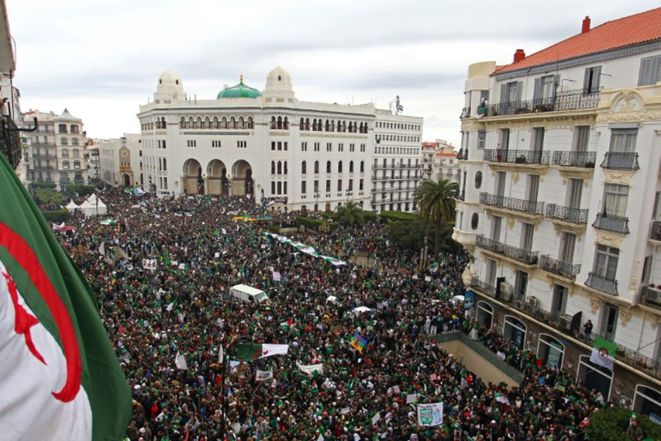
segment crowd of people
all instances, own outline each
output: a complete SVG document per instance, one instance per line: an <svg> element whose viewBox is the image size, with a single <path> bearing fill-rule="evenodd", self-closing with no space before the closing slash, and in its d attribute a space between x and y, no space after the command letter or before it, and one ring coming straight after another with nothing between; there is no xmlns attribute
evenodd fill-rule
<svg viewBox="0 0 661 441"><path fill-rule="evenodd" d="M140 198L109 190L102 195L112 221L76 216L69 222L76 230L57 236L88 279L99 302L100 312L134 396L133 413L126 437L132 441L219 440L425 440L583 440L590 414L608 405L600 395L587 392L560 371L545 367L531 354L513 354L525 376L521 385L488 384L437 345L432 335L457 328L469 333L478 327L451 298L464 292L461 276L467 257L444 255L432 269L419 274L414 257L403 262L388 240L384 225L377 220L361 227L337 227L332 232L294 231L283 233L325 255L339 256L345 264L333 264L265 234L268 225L291 224L292 214L271 213L247 199L191 196L176 199ZM240 362L236 349L246 342L290 345L287 354ZM416 403L444 402L444 423L433 427L418 426ZM265 290L270 300L257 304L232 300L228 288L239 283ZM494 350L502 349L494 337L481 331L478 336ZM381 263L377 267L355 264L359 255ZM275 218L267 223L254 220L268 214ZM311 373L300 366L323 366ZM364 347L353 344L356 335L363 339ZM269 374L258 379L257 371Z"/></svg>

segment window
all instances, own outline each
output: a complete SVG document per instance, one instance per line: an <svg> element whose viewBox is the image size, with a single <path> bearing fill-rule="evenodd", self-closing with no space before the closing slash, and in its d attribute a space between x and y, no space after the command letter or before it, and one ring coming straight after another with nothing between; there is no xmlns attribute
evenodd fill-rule
<svg viewBox="0 0 661 441"><path fill-rule="evenodd" d="M65 160L66 161L62 161L62 168L64 169L68 169L70 168L70 164L69 161Z"/></svg>
<svg viewBox="0 0 661 441"><path fill-rule="evenodd" d="M584 78L583 93L588 94L594 93L599 91L600 87L601 66L594 66L596 67L586 68L585 71Z"/></svg>
<svg viewBox="0 0 661 441"><path fill-rule="evenodd" d="M564 346L560 341L548 334L540 334L538 342L537 356L542 360L545 366L552 368L562 368L564 353Z"/></svg>
<svg viewBox="0 0 661 441"><path fill-rule="evenodd" d="M525 299L527 291L528 275L527 273L519 270L516 271L515 279L514 296L518 299Z"/></svg>
<svg viewBox="0 0 661 441"><path fill-rule="evenodd" d="M280 151L282 150L282 143L283 142L279 141L277 143L277 150Z"/></svg>
<svg viewBox="0 0 661 441"><path fill-rule="evenodd" d="M597 244L594 266L593 270L594 274L602 278L613 281L616 280L616 274L619 256L619 249L600 244Z"/></svg>
<svg viewBox="0 0 661 441"><path fill-rule="evenodd" d="M76 125L71 125L70 128L71 133L73 134L77 134L79 133L78 126Z"/></svg>
<svg viewBox="0 0 661 441"><path fill-rule="evenodd" d="M560 77L552 75L548 75L536 79L534 85L533 106L542 106L553 103L549 100L555 95L556 88Z"/></svg>
<svg viewBox="0 0 661 441"><path fill-rule="evenodd" d="M639 77L638 86L653 85L660 81L661 81L661 54L656 56L648 57L641 58L641 61L639 73Z"/></svg>
<svg viewBox="0 0 661 441"><path fill-rule="evenodd" d="M342 152L344 151L344 147L343 143L339 143L338 146L338 152Z"/></svg>
<svg viewBox="0 0 661 441"><path fill-rule="evenodd" d="M304 194L306 193L306 183L307 185L306 181L301 181L301 193Z"/></svg>
<svg viewBox="0 0 661 441"><path fill-rule="evenodd" d="M561 238L559 252L559 260L570 264L573 262L574 252L575 251L576 235L572 233L563 232Z"/></svg>
<svg viewBox="0 0 661 441"><path fill-rule="evenodd" d="M302 142L301 145L301 151L307 151L307 142ZM273 146L272 149L273 151Z"/></svg>
<svg viewBox="0 0 661 441"><path fill-rule="evenodd" d="M318 174L319 172L319 161L315 161L314 164L314 174Z"/></svg>
<svg viewBox="0 0 661 441"><path fill-rule="evenodd" d="M332 150L332 143L327 143L326 146L326 150L327 152L331 152Z"/></svg>
<svg viewBox="0 0 661 441"><path fill-rule="evenodd" d="M351 143L349 146L349 152L355 152L355 144Z"/></svg>
<svg viewBox="0 0 661 441"><path fill-rule="evenodd" d="M360 173L364 173L364 161L361 161L360 164Z"/></svg>
<svg viewBox="0 0 661 441"><path fill-rule="evenodd" d="M366 144L362 143L360 145L360 152L365 152L366 150Z"/></svg>
<svg viewBox="0 0 661 441"><path fill-rule="evenodd" d="M221 140L212 140L212 148L220 148L221 146Z"/></svg>
<svg viewBox="0 0 661 441"><path fill-rule="evenodd" d="M364 188L364 180L361 178L359 181L359 191L362 191Z"/></svg>
<svg viewBox="0 0 661 441"><path fill-rule="evenodd" d="M484 130L478 130L477 135L477 148L479 149L483 149L485 148L486 140L486 131Z"/></svg>
<svg viewBox="0 0 661 441"><path fill-rule="evenodd" d="M340 178L337 182L337 190L338 192L342 191L342 181Z"/></svg>
<svg viewBox="0 0 661 441"><path fill-rule="evenodd" d="M282 182L277 182L277 194L280 195L282 194Z"/></svg>
<svg viewBox="0 0 661 441"><path fill-rule="evenodd" d="M187 140L187 147L191 148L195 148L196 146L196 140ZM159 149L160 147L160 141L158 141L159 145Z"/></svg>
<svg viewBox="0 0 661 441"><path fill-rule="evenodd" d="M501 103L513 103L521 100L522 88L522 82L517 81L506 83L501 85L501 92L500 99Z"/></svg>
<svg viewBox="0 0 661 441"><path fill-rule="evenodd" d="M552 302L551 307L551 315L554 317L558 317L563 314L565 314L566 309L567 295L568 289L561 285L554 285Z"/></svg>
<svg viewBox="0 0 661 441"><path fill-rule="evenodd" d="M638 128L633 128L631 129L612 129L609 150L609 152L622 153L627 153L634 152L635 148Z"/></svg>
<svg viewBox="0 0 661 441"><path fill-rule="evenodd" d="M245 141L237 141L237 148L247 148L247 141L243 140Z"/></svg>
<svg viewBox="0 0 661 441"><path fill-rule="evenodd" d="M276 143L277 142L273 141L271 143L271 150L274 151L276 150Z"/></svg>
<svg viewBox="0 0 661 441"><path fill-rule="evenodd" d="M545 129L542 127L535 127L533 129L531 143L531 147L534 152L541 152L543 149ZM540 158L535 160L539 163Z"/></svg>
<svg viewBox="0 0 661 441"><path fill-rule="evenodd" d="M68 139L66 137L62 137L60 140L60 144L63 145L68 145Z"/></svg>
<svg viewBox="0 0 661 441"><path fill-rule="evenodd" d="M605 304L601 321L601 330L600 334L606 339L611 341L615 341L615 335L617 326L618 316L618 307L610 304Z"/></svg>
<svg viewBox="0 0 661 441"><path fill-rule="evenodd" d="M331 173L331 161L327 161L326 164L326 173Z"/></svg>
<svg viewBox="0 0 661 441"><path fill-rule="evenodd" d="M73 145L79 145L79 139L75 137L71 139L72 146Z"/></svg>
<svg viewBox="0 0 661 441"><path fill-rule="evenodd" d="M338 164L337 169L338 173L342 173L343 171L343 166L342 161L339 161Z"/></svg>
<svg viewBox="0 0 661 441"><path fill-rule="evenodd" d="M506 340L511 342L520 349L523 349L526 336L526 326L521 321L516 318L512 316L505 316L504 323L503 334Z"/></svg>
<svg viewBox="0 0 661 441"><path fill-rule="evenodd" d="M521 244L521 248L528 251L532 250L534 231L534 226L535 225L523 222L521 223L522 231Z"/></svg>
<svg viewBox="0 0 661 441"><path fill-rule="evenodd" d="M482 173L481 171L477 171L475 174L475 187L476 189L480 189L482 181Z"/></svg>
<svg viewBox="0 0 661 441"><path fill-rule="evenodd" d="M67 132L67 125L65 124L59 124L58 127L58 133L62 134L66 134Z"/></svg>
<svg viewBox="0 0 661 441"><path fill-rule="evenodd" d="M63 158L68 158L69 156L69 151L66 149L61 149L61 153Z"/></svg>
<svg viewBox="0 0 661 441"><path fill-rule="evenodd" d="M306 169L307 169L306 165L306 161L303 161L302 164L301 168L301 172L302 174L306 174Z"/></svg>
<svg viewBox="0 0 661 441"><path fill-rule="evenodd" d="M576 126L574 131L573 144L573 150L577 152L586 152L588 148L589 137L590 133L590 126Z"/></svg>
<svg viewBox="0 0 661 441"><path fill-rule="evenodd" d="M627 204L629 187L625 185L615 184L605 184L604 189L604 196L603 213L606 215L625 217Z"/></svg>
<svg viewBox="0 0 661 441"><path fill-rule="evenodd" d="M331 182L330 180L326 180L326 186L325 184L326 191L327 193L331 191Z"/></svg>
<svg viewBox="0 0 661 441"><path fill-rule="evenodd" d="M478 229L479 217L477 213L473 213L471 219L471 228L474 230Z"/></svg>
<svg viewBox="0 0 661 441"><path fill-rule="evenodd" d="M74 161L74 169L80 169L81 166L80 161Z"/></svg>
<svg viewBox="0 0 661 441"><path fill-rule="evenodd" d="M314 150L315 152L319 152L320 150L320 144L319 142L315 142L314 145Z"/></svg>

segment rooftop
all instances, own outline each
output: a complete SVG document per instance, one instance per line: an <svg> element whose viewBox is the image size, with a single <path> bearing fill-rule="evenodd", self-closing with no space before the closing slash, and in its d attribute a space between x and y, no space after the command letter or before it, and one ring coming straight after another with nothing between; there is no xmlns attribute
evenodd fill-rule
<svg viewBox="0 0 661 441"><path fill-rule="evenodd" d="M661 39L661 7L633 15L609 21L591 29L588 16L584 21L584 31L511 64L497 67L493 74L498 74L579 57L582 56L645 43Z"/></svg>

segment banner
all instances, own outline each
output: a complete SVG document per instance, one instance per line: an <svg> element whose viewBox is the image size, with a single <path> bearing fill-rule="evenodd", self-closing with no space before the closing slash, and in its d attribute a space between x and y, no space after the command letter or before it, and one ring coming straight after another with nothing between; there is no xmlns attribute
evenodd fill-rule
<svg viewBox="0 0 661 441"><path fill-rule="evenodd" d="M156 270L157 266L157 260L155 259L143 259L143 267L145 270L149 270L153 271Z"/></svg>
<svg viewBox="0 0 661 441"><path fill-rule="evenodd" d="M187 370L188 368L184 355L179 352L177 352L175 359L175 364L178 370Z"/></svg>
<svg viewBox="0 0 661 441"><path fill-rule="evenodd" d="M263 381L268 380L273 378L273 373L272 369L267 371L263 371L258 369L256 371L256 376L255 381Z"/></svg>
<svg viewBox="0 0 661 441"><path fill-rule="evenodd" d="M262 352L260 358L264 358L276 355L287 355L289 347L289 345L285 344L262 344L261 347Z"/></svg>
<svg viewBox="0 0 661 441"><path fill-rule="evenodd" d="M607 340L602 337L597 335L595 338L590 358L590 362L613 371L614 367L614 357L618 346L613 342Z"/></svg>
<svg viewBox="0 0 661 441"><path fill-rule="evenodd" d="M322 363L311 365L302 365L297 362L297 367L304 373L311 376L316 373L321 374L323 374L323 365Z"/></svg>
<svg viewBox="0 0 661 441"><path fill-rule="evenodd" d="M440 426L443 422L443 402L438 403L418 404L417 406L418 426Z"/></svg>

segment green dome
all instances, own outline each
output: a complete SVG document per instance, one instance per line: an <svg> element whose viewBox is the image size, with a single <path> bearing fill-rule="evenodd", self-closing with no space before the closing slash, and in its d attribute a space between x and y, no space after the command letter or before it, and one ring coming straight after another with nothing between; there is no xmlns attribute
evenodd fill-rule
<svg viewBox="0 0 661 441"><path fill-rule="evenodd" d="M219 92L217 96L218 99L225 98L259 98L263 94L258 90L245 85L243 82L243 78L241 77L240 83L234 86L226 88Z"/></svg>

